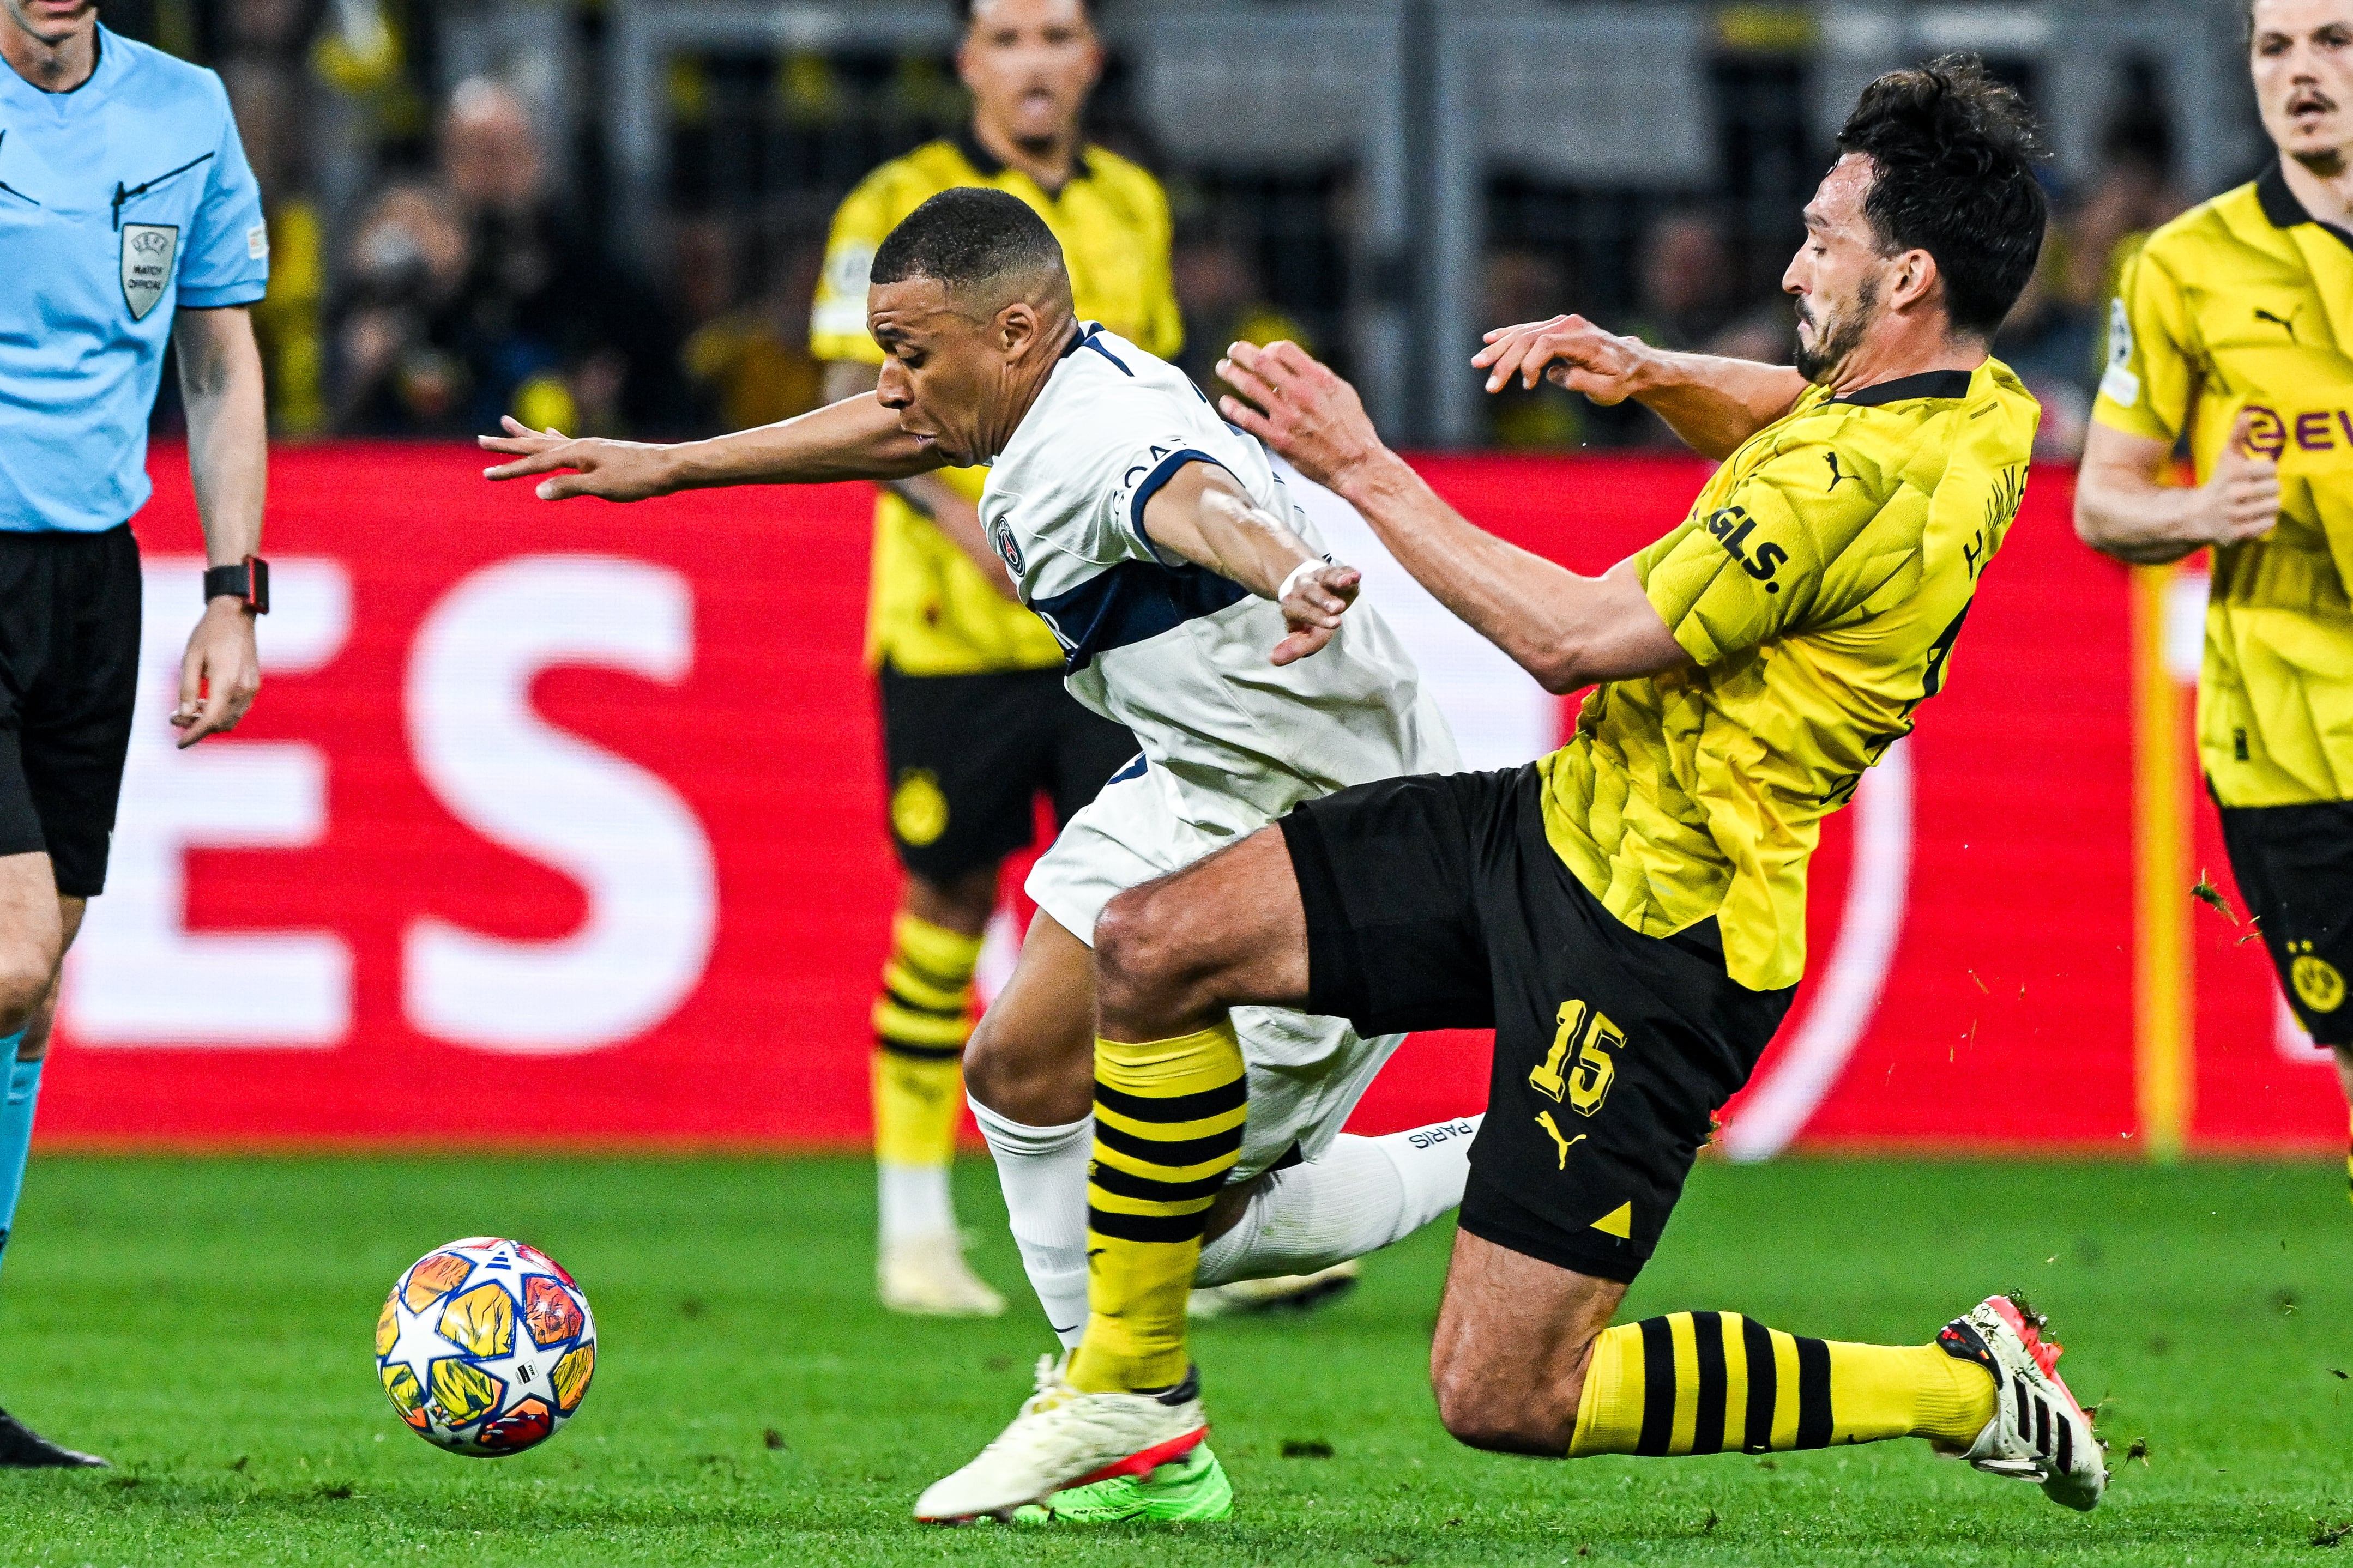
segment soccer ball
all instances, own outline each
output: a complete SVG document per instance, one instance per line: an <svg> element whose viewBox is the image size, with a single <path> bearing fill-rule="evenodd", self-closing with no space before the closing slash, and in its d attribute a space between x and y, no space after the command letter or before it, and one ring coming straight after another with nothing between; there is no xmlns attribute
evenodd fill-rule
<svg viewBox="0 0 2353 1568"><path fill-rule="evenodd" d="M447 1450L473 1457L501 1457L533 1447L552 1436L576 1411L589 1385L596 1361L596 1333L588 1302L572 1276L545 1253L514 1240L472 1237L436 1248L403 1272L386 1300L376 1326L375 1349L380 1380L396 1413L419 1436Z"/></svg>

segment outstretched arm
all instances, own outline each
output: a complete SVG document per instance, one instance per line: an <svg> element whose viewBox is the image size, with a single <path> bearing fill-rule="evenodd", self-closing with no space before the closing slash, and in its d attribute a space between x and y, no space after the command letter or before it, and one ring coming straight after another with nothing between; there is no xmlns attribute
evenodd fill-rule
<svg viewBox="0 0 2353 1568"><path fill-rule="evenodd" d="M533 433L511 417L501 420L506 436L478 437L481 447L516 459L484 470L493 481L548 474L535 489L543 500L589 495L614 501L636 501L688 489L760 484L898 479L946 466L935 450L900 429L897 416L871 393L836 402L795 418L706 440L664 445L592 438L568 439L557 432Z"/></svg>
<svg viewBox="0 0 2353 1568"><path fill-rule="evenodd" d="M1405 568L1456 615L1502 649L1551 692L1569 692L1589 684L1687 667L1690 661L1625 562L1599 577L1584 577L1483 531L1445 504L1408 464L1381 444L1352 386L1293 344L1282 342L1261 350L1238 342L1218 370L1225 380L1260 405L1254 409L1229 396L1221 400L1222 412L1357 509Z"/></svg>
<svg viewBox="0 0 2353 1568"><path fill-rule="evenodd" d="M1284 522L1259 506L1230 472L1211 464L1193 461L1181 468L1148 500L1142 517L1151 548L1214 571L1259 596L1281 603L1290 632L1275 647L1271 661L1280 667L1312 655L1327 644L1359 590L1361 576L1354 568L1325 563Z"/></svg>
<svg viewBox="0 0 2353 1568"><path fill-rule="evenodd" d="M1679 438L1705 457L1721 460L1760 428L1785 415L1806 388L1805 379L1791 368L1735 359L1654 349L1636 338L1608 333L1578 315L1491 330L1472 365L1489 370L1486 391L1498 392L1515 376L1528 388L1541 376L1606 406L1632 398L1661 416Z"/></svg>

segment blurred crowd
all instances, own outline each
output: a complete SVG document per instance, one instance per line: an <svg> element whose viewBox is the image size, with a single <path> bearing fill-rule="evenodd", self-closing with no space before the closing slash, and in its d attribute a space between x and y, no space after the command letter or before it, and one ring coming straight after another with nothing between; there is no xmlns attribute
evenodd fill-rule
<svg viewBox="0 0 2353 1568"><path fill-rule="evenodd" d="M659 280L616 255L579 147L554 147L527 71L462 76L435 100L413 84L448 70L421 70L389 0L227 0L204 48L227 81L272 217L272 296L257 315L269 364L273 419L281 436L451 437L491 428L501 414L575 432L663 436L744 427L814 407L824 379L807 345L807 307L820 262L829 188L777 217L702 198L669 218ZM1647 209L1607 290L1623 308L1599 309L1567 254L1537 245L1500 243L1485 256L1482 316L1497 324L1585 309L1605 326L1666 347L1787 361L1794 320L1776 285L1783 240L1758 243L1709 202L1663 198ZM1996 345L2043 404L2042 451L2070 458L2079 449L2101 365L2103 304L2128 247L2181 207L2162 116L2139 111L2111 126L2094 177L2073 189L2053 184L2053 225L2034 279ZM1294 239L1266 235L1178 181L1174 279L1187 327L1185 367L1207 386L1226 342L1290 337L1346 363L1345 324L1329 307L1278 300L1263 265ZM1487 401L1489 444L1521 450L1671 447L1664 426L1639 407L1602 408L1546 385ZM371 153L363 177L324 195L310 143L330 114L363 116ZM172 0L144 0L164 34Z"/></svg>

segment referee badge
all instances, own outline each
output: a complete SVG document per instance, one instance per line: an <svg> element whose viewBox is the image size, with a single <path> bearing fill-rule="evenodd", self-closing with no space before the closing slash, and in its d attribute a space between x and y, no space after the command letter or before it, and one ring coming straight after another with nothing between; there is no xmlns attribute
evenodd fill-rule
<svg viewBox="0 0 2353 1568"><path fill-rule="evenodd" d="M176 226L130 223L122 226L121 244L121 279L124 299L134 321L143 321L162 299L168 287L175 257L180 230Z"/></svg>

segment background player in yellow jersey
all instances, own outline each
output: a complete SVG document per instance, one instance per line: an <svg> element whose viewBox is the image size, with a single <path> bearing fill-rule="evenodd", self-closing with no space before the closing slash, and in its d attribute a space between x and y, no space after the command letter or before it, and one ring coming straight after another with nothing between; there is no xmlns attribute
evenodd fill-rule
<svg viewBox="0 0 2353 1568"><path fill-rule="evenodd" d="M1098 1133L1090 1188L1090 1321L1071 1364L978 1458L918 1500L919 1518L963 1518L1014 1507L1083 1476L1146 1468L1182 1457L1207 1431L1182 1307L1222 1172L1233 1163L1242 1068L1229 1009L1261 1003L1347 1017L1361 1030L1494 1026L1494 1066L1432 1353L1440 1418L1466 1444L1526 1454L1756 1452L1914 1436L2088 1510L2106 1479L2089 1419L2056 1376L2040 1320L2006 1297L1989 1298L1923 1346L1854 1345L1790 1336L1728 1313L1679 1313L1612 1329L1609 1320L1659 1238L1716 1109L1744 1083L1781 1018L1804 964L1806 866L1820 824L1942 686L1962 619L2021 500L2038 407L1987 346L2032 270L2046 216L2024 106L1969 60L1882 77L1850 116L1784 281L1800 317L1798 370L1652 351L1571 317L1491 334L1491 386L1543 374L1607 402L1637 396L1721 466L1679 528L1597 579L1578 576L1477 530L1380 443L1350 387L1293 346L1233 347L1219 374L1260 405L1223 411L1355 505L1413 575L1554 691L1596 685L1568 746L1518 770L1386 780L1314 799L1229 849L1113 899L1096 925Z"/></svg>
<svg viewBox="0 0 2353 1568"><path fill-rule="evenodd" d="M2111 313L2110 353L2079 475L2075 522L2086 542L2124 561L2161 563L2211 546L2215 552L2198 703L2199 752L2235 874L2297 1016L2316 1041L2333 1047L2348 1097L2353 1090L2353 0L2254 0L2250 14L2250 62L2263 125L2278 153L2263 174L2159 227L2124 271ZM2194 489L2161 484L2185 437L2194 463Z"/></svg>
<svg viewBox="0 0 2353 1568"><path fill-rule="evenodd" d="M1139 748L1124 728L1084 710L1062 688L1062 648L1044 623L1020 605L983 533L976 506L986 470L970 468L900 479L878 496L867 652L879 671L892 839L907 875L873 1017L877 1043L873 1076L881 1212L878 1279L885 1305L920 1314L996 1315L1004 1300L963 1264L947 1177L964 1104L960 1076L974 970L1005 857L1030 842L1038 795L1066 822ZM1142 167L1082 140L1082 114L1103 59L1082 0L973 0L956 62L975 104L967 133L925 145L869 174L836 213L813 314L811 347L828 364L828 401L873 390L883 354L867 331L868 271L877 246L916 206L948 187L989 186L1015 195L1043 216L1066 257L1078 313L1158 355L1174 357L1182 331L1169 274L1170 222L1162 189Z"/></svg>

